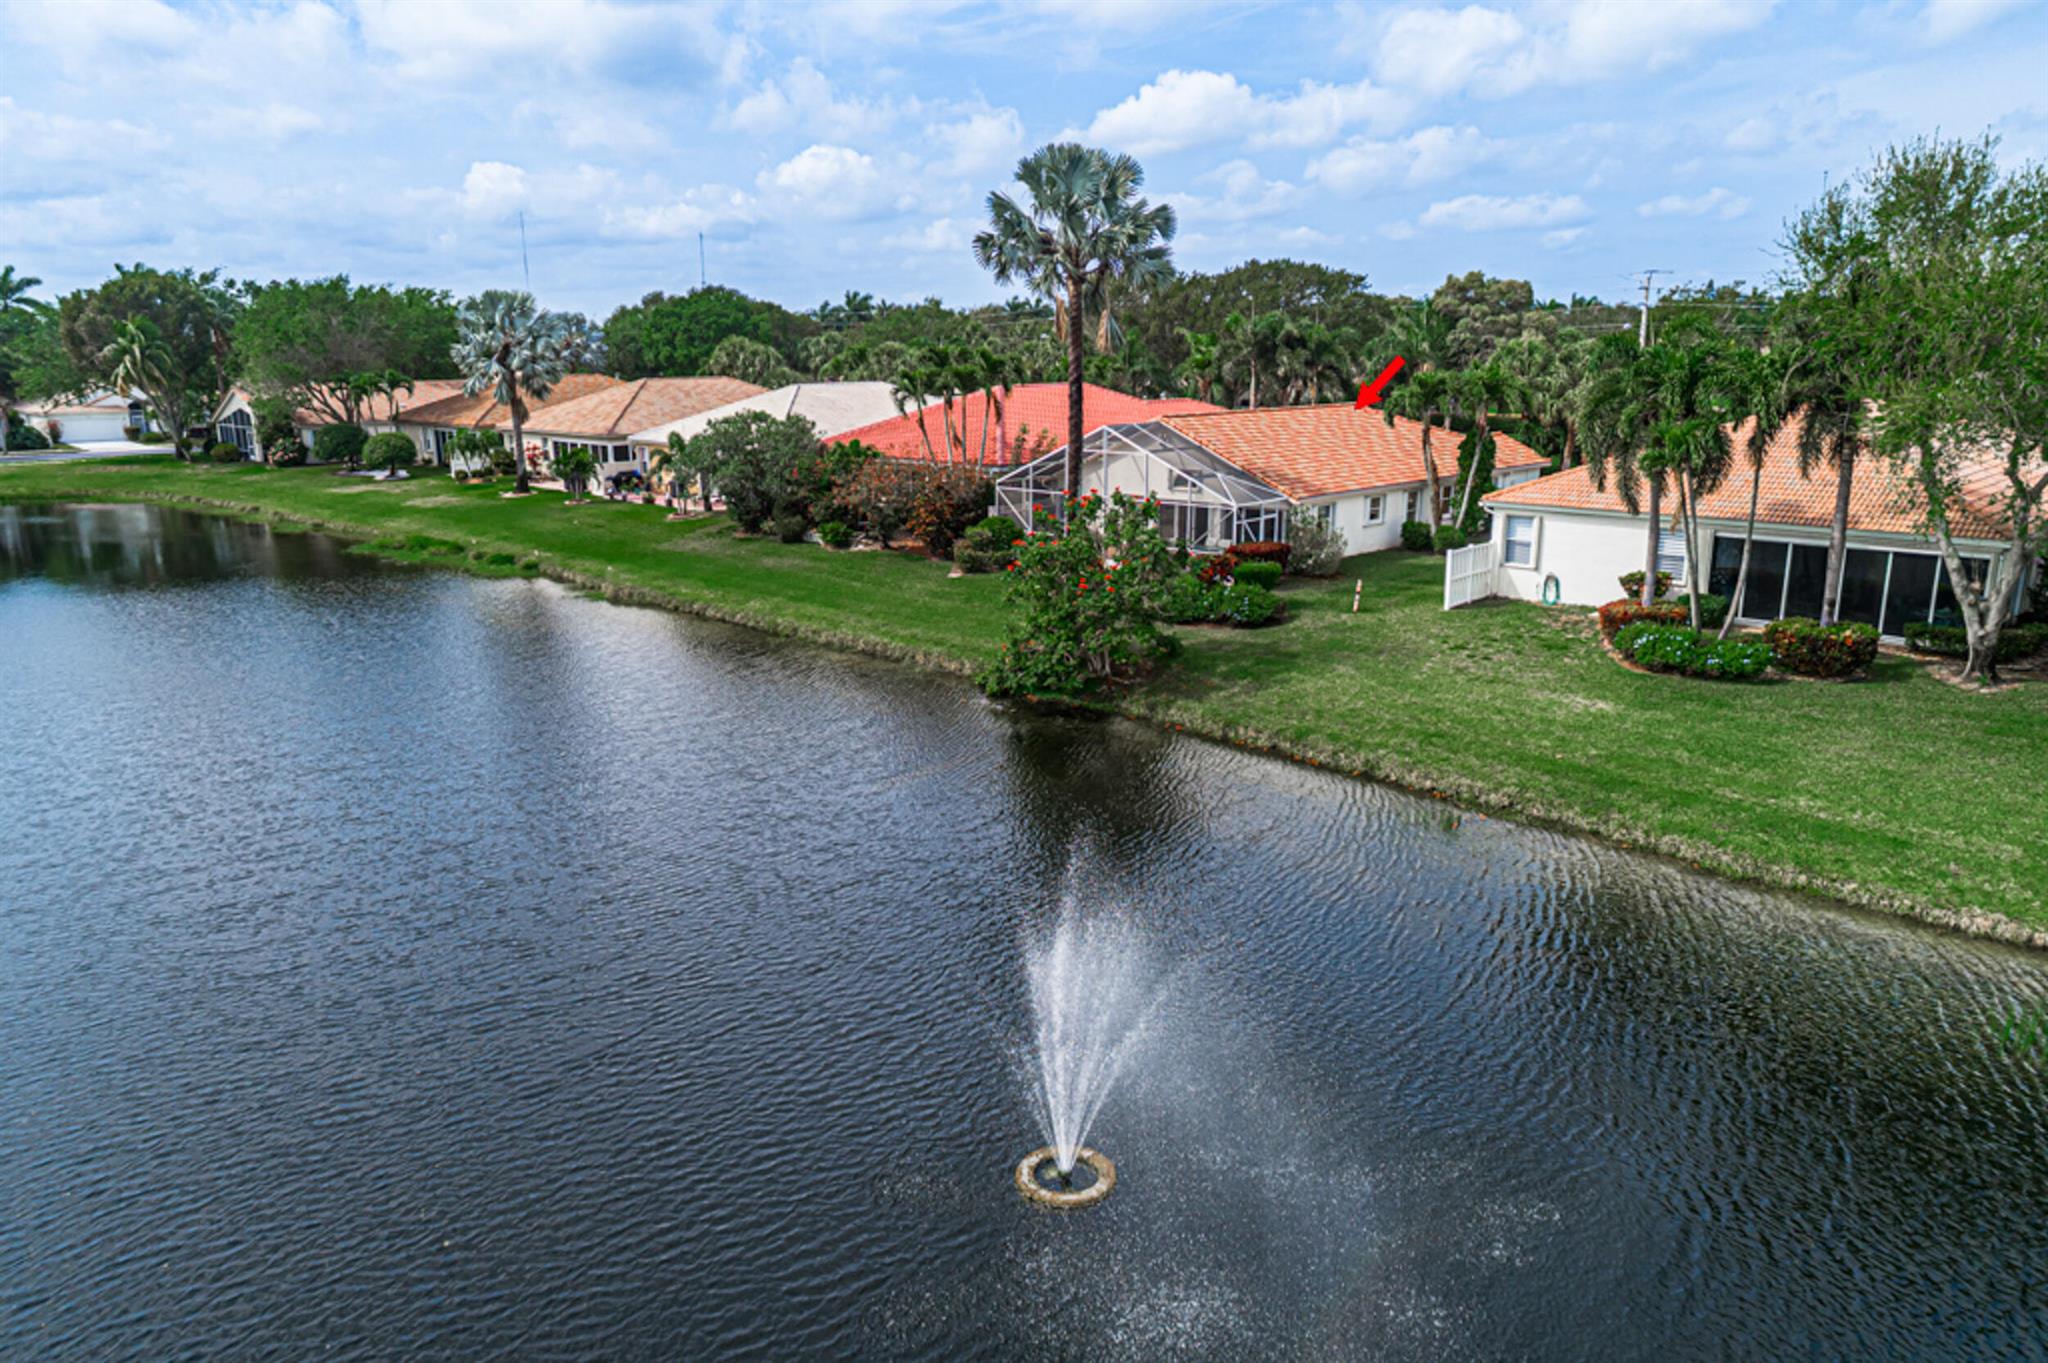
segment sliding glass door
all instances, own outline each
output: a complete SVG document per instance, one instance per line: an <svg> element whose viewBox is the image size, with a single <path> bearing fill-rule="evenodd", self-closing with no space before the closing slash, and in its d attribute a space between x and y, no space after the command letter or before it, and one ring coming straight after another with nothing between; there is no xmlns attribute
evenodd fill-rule
<svg viewBox="0 0 2048 1363"><path fill-rule="evenodd" d="M1931 620L1953 622L1958 607L1938 554L1850 548L1845 559L1839 614L1842 620L1876 625L1885 636L1899 637L1906 623ZM1754 542L1747 580L1737 612L1740 619L1769 620L1791 616L1818 617L1824 593L1827 557L1826 545L1758 539ZM1709 591L1723 596L1732 593L1740 565L1742 538L1726 534L1715 536ZM1965 560L1966 571L1981 584L1990 560L1975 556Z"/></svg>

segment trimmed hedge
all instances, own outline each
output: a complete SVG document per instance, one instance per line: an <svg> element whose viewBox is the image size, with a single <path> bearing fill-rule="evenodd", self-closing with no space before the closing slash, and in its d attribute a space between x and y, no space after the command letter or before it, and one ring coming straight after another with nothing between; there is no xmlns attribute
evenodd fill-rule
<svg viewBox="0 0 2048 1363"><path fill-rule="evenodd" d="M1250 561L1266 561L1278 564L1284 572L1291 558L1294 546L1284 541L1255 541L1233 544L1227 553L1240 563Z"/></svg>
<svg viewBox="0 0 2048 1363"><path fill-rule="evenodd" d="M1966 657L1968 653L1967 632L1963 627L1914 622L1903 626L1903 634L1909 647L1916 652L1941 656ZM2024 624L2008 624L2001 632L1994 653L1996 662L2010 662L2025 658L2048 647L2048 621Z"/></svg>
<svg viewBox="0 0 2048 1363"><path fill-rule="evenodd" d="M1640 620L1621 629L1614 637L1615 649L1632 661L1652 671L1671 672L1714 680L1751 680L1763 674L1772 662L1771 650L1767 645L1744 639L1712 640L1689 628Z"/></svg>
<svg viewBox="0 0 2048 1363"><path fill-rule="evenodd" d="M361 426L350 423L333 423L317 428L313 436L312 457L317 462L342 464L351 468L357 465L368 438L367 434Z"/></svg>
<svg viewBox="0 0 2048 1363"><path fill-rule="evenodd" d="M208 456L211 461L217 463L233 463L242 462L244 457L240 449L231 443L225 442L217 442L208 449Z"/></svg>
<svg viewBox="0 0 2048 1363"><path fill-rule="evenodd" d="M1432 547L1431 529L1426 522L1410 520L1402 523L1400 535L1402 548L1412 552L1429 552Z"/></svg>
<svg viewBox="0 0 2048 1363"><path fill-rule="evenodd" d="M1271 622L1281 614L1282 604L1277 595L1269 589L1240 581L1222 589L1218 598L1216 618L1238 627L1254 627Z"/></svg>
<svg viewBox="0 0 2048 1363"><path fill-rule="evenodd" d="M1466 547L1470 538L1461 526L1446 524L1439 527L1434 535L1433 546L1437 552L1446 552L1452 549Z"/></svg>
<svg viewBox="0 0 2048 1363"><path fill-rule="evenodd" d="M1239 563L1231 573L1232 580L1239 584L1258 587L1270 590L1276 587L1282 575L1281 565L1266 559Z"/></svg>
<svg viewBox="0 0 2048 1363"><path fill-rule="evenodd" d="M1879 639L1877 628L1866 624L1838 623L1824 628L1811 618L1787 617L1768 624L1763 634L1778 665L1801 675L1826 678L1846 676L1866 669L1875 658Z"/></svg>
<svg viewBox="0 0 2048 1363"><path fill-rule="evenodd" d="M1699 598L1700 608L1700 621L1702 628L1718 629L1725 619L1729 608L1729 600L1725 596L1709 593L1702 593ZM1675 601L1683 608L1689 608L1690 593L1680 595Z"/></svg>
<svg viewBox="0 0 2048 1363"><path fill-rule="evenodd" d="M1637 600L1624 598L1609 602L1599 608L1599 623L1602 634L1611 639L1622 629L1630 625L1643 622L1670 626L1689 627L1689 614L1684 607L1665 602L1646 607L1640 605Z"/></svg>
<svg viewBox="0 0 2048 1363"><path fill-rule="evenodd" d="M1644 582L1644 574L1642 570L1635 570L1621 575L1618 580L1622 590L1626 595L1639 600ZM1660 569L1657 574L1656 595L1660 599L1669 595L1673 584L1672 573Z"/></svg>

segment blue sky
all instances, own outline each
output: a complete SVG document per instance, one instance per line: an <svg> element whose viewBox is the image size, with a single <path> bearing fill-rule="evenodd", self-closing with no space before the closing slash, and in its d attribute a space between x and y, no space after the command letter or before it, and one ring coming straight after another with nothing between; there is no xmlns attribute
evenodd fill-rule
<svg viewBox="0 0 2048 1363"><path fill-rule="evenodd" d="M2012 159L2048 157L2048 5L2035 0L1894 0L1866 5L1758 0L1308 5L1020 0L651 6L596 0L304 0L289 4L165 4L155 0L0 2L0 258L62 290L96 281L117 261L223 267L238 278L331 274L468 291L520 282L519 211L525 211L532 286L547 304L601 315L649 290L693 286L703 231L711 279L803 309L854 287L888 298L974 302L1001 296L967 253L985 199L1031 146L1068 135L1134 152L1182 217L1177 262L1200 270L1281 254L1366 272L1377 288L1414 293L1468 268L1533 279L1540 295L1630 296L1633 273L1655 267L1677 280L1771 279L1786 215L1890 142L1924 132L2001 134Z"/></svg>

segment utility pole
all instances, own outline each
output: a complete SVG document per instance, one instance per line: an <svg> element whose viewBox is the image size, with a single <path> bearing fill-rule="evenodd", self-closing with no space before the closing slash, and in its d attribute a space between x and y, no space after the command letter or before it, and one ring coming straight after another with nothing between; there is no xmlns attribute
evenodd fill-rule
<svg viewBox="0 0 2048 1363"><path fill-rule="evenodd" d="M1651 299L1652 279L1656 275L1670 272L1662 269L1643 270L1641 279L1642 299L1639 320L1639 346L1647 347L1648 342L1648 318Z"/></svg>
<svg viewBox="0 0 2048 1363"><path fill-rule="evenodd" d="M705 287L707 282L705 263L705 253L704 234L701 230L699 234L700 262L700 288Z"/></svg>
<svg viewBox="0 0 2048 1363"><path fill-rule="evenodd" d="M521 247L523 285L527 293L531 294L530 268L528 257L523 208L518 211L518 217Z"/></svg>

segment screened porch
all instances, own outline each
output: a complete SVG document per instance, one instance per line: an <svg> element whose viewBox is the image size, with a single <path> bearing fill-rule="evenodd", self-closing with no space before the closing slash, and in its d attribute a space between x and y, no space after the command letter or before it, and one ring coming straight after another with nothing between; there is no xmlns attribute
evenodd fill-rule
<svg viewBox="0 0 2048 1363"><path fill-rule="evenodd" d="M1184 542L1193 552L1219 552L1238 542L1285 539L1292 502L1284 495L1160 422L1103 427L1084 437L1081 490L1121 491L1130 496L1157 498L1161 532L1169 542ZM1033 529L1058 524L1064 513L1065 447L1004 474L995 483L995 511Z"/></svg>

